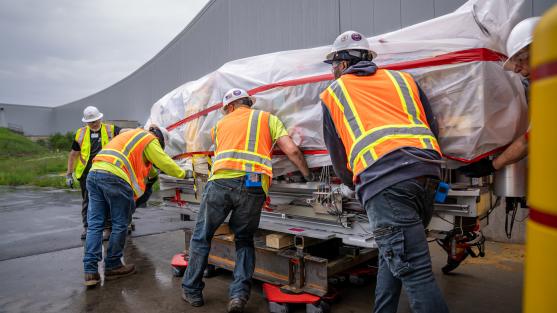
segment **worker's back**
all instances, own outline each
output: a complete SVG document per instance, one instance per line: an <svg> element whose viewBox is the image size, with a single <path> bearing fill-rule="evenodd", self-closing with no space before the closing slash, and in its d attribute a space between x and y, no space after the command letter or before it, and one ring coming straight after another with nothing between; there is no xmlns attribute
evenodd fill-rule
<svg viewBox="0 0 557 313"><path fill-rule="evenodd" d="M424 109L421 102L418 88L411 76L402 72L378 69L373 75L362 76L353 74L344 74L329 86L321 95L322 99L330 114L339 135L345 147L347 158L355 177L382 157L393 151L405 147L434 150L441 154L437 141L429 127Z"/></svg>
<svg viewBox="0 0 557 313"><path fill-rule="evenodd" d="M215 145L215 158L213 166L213 172L222 169L236 170L263 173L272 178L272 172L271 151L273 143L269 125L270 113L243 107L239 107L219 121L213 130L212 134Z"/></svg>

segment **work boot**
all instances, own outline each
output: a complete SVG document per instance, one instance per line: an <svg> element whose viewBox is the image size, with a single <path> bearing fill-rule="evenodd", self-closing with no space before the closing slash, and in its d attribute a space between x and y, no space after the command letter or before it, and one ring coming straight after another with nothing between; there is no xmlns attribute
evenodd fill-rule
<svg viewBox="0 0 557 313"><path fill-rule="evenodd" d="M84 227L84 228L81 234L81 240L85 240L86 238L87 231L87 227Z"/></svg>
<svg viewBox="0 0 557 313"><path fill-rule="evenodd" d="M195 295L186 293L186 291L182 289L182 299L194 307L199 307L204 305L204 301L202 295Z"/></svg>
<svg viewBox="0 0 557 313"><path fill-rule="evenodd" d="M111 231L111 229L109 228L105 228L103 231L103 236L102 234L103 241L108 241L110 237Z"/></svg>
<svg viewBox="0 0 557 313"><path fill-rule="evenodd" d="M100 275L99 273L92 273L94 274L89 273L85 273L84 277L85 283L84 281L85 286L92 288L99 284L101 280Z"/></svg>
<svg viewBox="0 0 557 313"><path fill-rule="evenodd" d="M246 303L246 301L242 299L238 298L234 298L229 301L227 312L230 313L243 313Z"/></svg>
<svg viewBox="0 0 557 313"><path fill-rule="evenodd" d="M105 271L105 280L112 280L128 276L133 274L136 272L134 264L126 264L114 269Z"/></svg>

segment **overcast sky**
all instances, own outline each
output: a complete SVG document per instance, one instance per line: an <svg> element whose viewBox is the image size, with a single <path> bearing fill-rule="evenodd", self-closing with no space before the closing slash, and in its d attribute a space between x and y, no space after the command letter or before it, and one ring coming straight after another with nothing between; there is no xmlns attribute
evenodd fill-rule
<svg viewBox="0 0 557 313"><path fill-rule="evenodd" d="M100 0L88 1L66 0L0 0L0 103L56 106L82 98L110 86L130 74L154 56L181 31L209 0Z"/></svg>

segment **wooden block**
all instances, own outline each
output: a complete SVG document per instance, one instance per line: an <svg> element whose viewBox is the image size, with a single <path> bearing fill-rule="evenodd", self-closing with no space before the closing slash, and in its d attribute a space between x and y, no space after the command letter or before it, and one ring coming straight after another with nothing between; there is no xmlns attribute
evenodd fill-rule
<svg viewBox="0 0 557 313"><path fill-rule="evenodd" d="M286 247L292 246L294 243L294 237L288 234L274 233L275 234L270 234L266 236L266 246L270 248L278 249L282 249Z"/></svg>
<svg viewBox="0 0 557 313"><path fill-rule="evenodd" d="M222 224L215 232L215 236L219 235L230 234L231 232L230 228L229 228L228 224Z"/></svg>

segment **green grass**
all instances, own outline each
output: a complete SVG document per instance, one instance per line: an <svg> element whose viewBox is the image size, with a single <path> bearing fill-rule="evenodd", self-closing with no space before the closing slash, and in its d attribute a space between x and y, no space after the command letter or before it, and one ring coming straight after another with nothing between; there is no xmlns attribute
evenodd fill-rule
<svg viewBox="0 0 557 313"><path fill-rule="evenodd" d="M53 152L21 135L12 132L4 128L0 128L0 185L33 185L40 186L57 187L61 188L65 187L65 179L64 174L66 170L67 162L67 152Z"/></svg>
<svg viewBox="0 0 557 313"><path fill-rule="evenodd" d="M65 179L64 175L67 165L67 153L52 153L44 153L34 156L0 158L0 185L29 185L56 187L65 187Z"/></svg>
<svg viewBox="0 0 557 313"><path fill-rule="evenodd" d="M23 156L42 154L47 152L47 149L23 136L19 134L13 132L5 128L0 128L0 159L5 158Z"/></svg>

